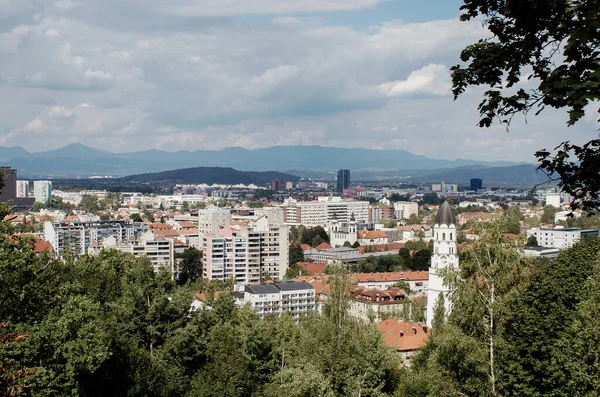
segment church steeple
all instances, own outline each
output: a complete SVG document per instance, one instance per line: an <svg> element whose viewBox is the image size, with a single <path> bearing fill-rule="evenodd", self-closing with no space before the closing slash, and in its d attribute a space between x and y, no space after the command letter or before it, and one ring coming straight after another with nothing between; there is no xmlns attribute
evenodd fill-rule
<svg viewBox="0 0 600 397"><path fill-rule="evenodd" d="M447 315L451 308L451 302L449 298L451 291L449 287L445 285L442 278L439 273L439 269L450 268L457 270L459 269L459 263L456 248L457 232L455 217L452 208L448 202L444 202L438 211L434 224L434 248L431 260L431 266L429 270L427 317L427 322L430 326L433 318L433 312L440 294L444 294L445 311Z"/></svg>

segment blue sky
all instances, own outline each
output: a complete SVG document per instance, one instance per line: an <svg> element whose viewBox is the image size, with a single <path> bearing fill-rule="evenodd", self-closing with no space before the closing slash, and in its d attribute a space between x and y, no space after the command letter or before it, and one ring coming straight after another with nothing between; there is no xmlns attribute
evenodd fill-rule
<svg viewBox="0 0 600 397"><path fill-rule="evenodd" d="M481 88L470 89L455 102L450 93L450 67L458 62L460 50L488 34L480 21L460 22L458 18L461 1L451 0L169 0L0 0L0 146L21 145L31 151L54 149L75 142L116 152L156 148L166 150L220 149L236 145L251 149L279 145L313 145L405 150L435 158L532 161L535 150L554 147L567 138L579 143L594 138L597 128L593 111L574 127L567 129L563 111L545 111L541 117L517 118L508 133L500 124L488 129L476 128Z"/></svg>

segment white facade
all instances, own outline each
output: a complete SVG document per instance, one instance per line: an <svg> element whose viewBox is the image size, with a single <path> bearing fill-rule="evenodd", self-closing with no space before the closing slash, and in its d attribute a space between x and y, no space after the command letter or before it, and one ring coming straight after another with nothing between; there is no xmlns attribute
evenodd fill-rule
<svg viewBox="0 0 600 397"><path fill-rule="evenodd" d="M561 195L560 193L548 192L545 197L545 203L546 205L550 205L557 208L560 208L561 204Z"/></svg>
<svg viewBox="0 0 600 397"><path fill-rule="evenodd" d="M289 312L294 319L298 318L303 314L316 311L317 310L315 289L311 284L304 282L282 281L266 284L260 284L236 285L234 294L239 304L249 304L251 308L255 310L260 318L270 314L280 315L285 312Z"/></svg>
<svg viewBox="0 0 600 397"><path fill-rule="evenodd" d="M284 217L286 224L302 224L308 226L325 226L330 222L334 220L349 222L353 214L356 222L361 223L365 223L369 221L369 202L363 201L346 200L339 197L320 197L317 201L299 202L293 199L286 200L282 206L284 210Z"/></svg>
<svg viewBox="0 0 600 397"><path fill-rule="evenodd" d="M541 247L564 249L572 247L574 244L591 236L600 236L600 229L580 229L576 228L550 229L532 228L527 230L527 234L528 238L534 236Z"/></svg>
<svg viewBox="0 0 600 397"><path fill-rule="evenodd" d="M328 229L329 229L330 245L333 247L339 247L343 246L345 242L349 242L352 246L357 240L357 227L356 222L342 222L334 221L329 224Z"/></svg>
<svg viewBox="0 0 600 397"><path fill-rule="evenodd" d="M218 234L220 230L229 228L231 221L231 214L229 210L223 209L206 209L198 211L198 235L201 240L205 235L214 234Z"/></svg>
<svg viewBox="0 0 600 397"><path fill-rule="evenodd" d="M442 276L440 274L440 270L449 268L455 270L459 270L459 262L456 247L456 226L455 222L450 224L438 224L436 216L436 223L434 226L434 250L431 260L431 266L429 270L429 277L427 307L427 324L431 327L436 304L440 294L444 294L445 312L447 316L451 309L451 303L450 298L451 290L448 286L444 284ZM442 205L440 211L445 210ZM446 201L443 205L448 205Z"/></svg>
<svg viewBox="0 0 600 397"><path fill-rule="evenodd" d="M52 182L45 180L41 180L37 181L34 181L34 193L35 201L40 203L45 204L51 201L52 193Z"/></svg>
<svg viewBox="0 0 600 397"><path fill-rule="evenodd" d="M147 256L153 265L154 271L158 272L162 268L166 268L172 275L174 272L174 247L173 240L140 240L117 243L115 236L110 236L102 242L102 249L116 249L122 252L130 253L136 256Z"/></svg>
<svg viewBox="0 0 600 397"><path fill-rule="evenodd" d="M18 180L17 183L17 197L20 198L25 198L29 197L29 181L22 180Z"/></svg>
<svg viewBox="0 0 600 397"><path fill-rule="evenodd" d="M279 224L271 224L266 216L262 217L236 230L224 230L218 234L205 234L202 240L203 260L203 275L210 280L216 279L223 280L233 277L237 282L248 283L254 283L262 281L266 275L275 280L283 279L289 264L289 227Z"/></svg>
<svg viewBox="0 0 600 397"><path fill-rule="evenodd" d="M414 202L395 202L393 203L395 218L398 219L409 219L412 214L418 215L418 204Z"/></svg>

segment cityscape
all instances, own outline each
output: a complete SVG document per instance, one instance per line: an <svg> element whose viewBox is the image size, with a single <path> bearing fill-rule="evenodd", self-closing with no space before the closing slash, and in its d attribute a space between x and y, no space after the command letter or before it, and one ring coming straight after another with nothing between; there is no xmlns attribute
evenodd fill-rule
<svg viewBox="0 0 600 397"><path fill-rule="evenodd" d="M489 3L484 1L434 0L427 6L414 1L361 0L300 2L180 0L172 2L10 1L0 5L0 88L6 99L0 111L0 396L374 396L591 396L600 394L600 141L597 136L600 7L594 0Z"/></svg>

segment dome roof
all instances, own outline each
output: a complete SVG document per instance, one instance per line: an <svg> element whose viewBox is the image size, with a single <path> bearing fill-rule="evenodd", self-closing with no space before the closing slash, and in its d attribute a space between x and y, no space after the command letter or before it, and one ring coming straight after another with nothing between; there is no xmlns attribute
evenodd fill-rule
<svg viewBox="0 0 600 397"><path fill-rule="evenodd" d="M445 201L440 208L437 213L434 224L440 225L444 224L449 225L453 224L456 225L456 220L452 208L449 203Z"/></svg>

